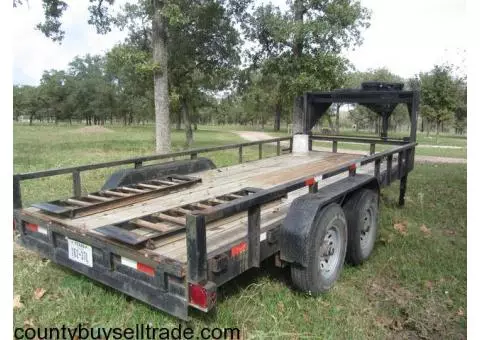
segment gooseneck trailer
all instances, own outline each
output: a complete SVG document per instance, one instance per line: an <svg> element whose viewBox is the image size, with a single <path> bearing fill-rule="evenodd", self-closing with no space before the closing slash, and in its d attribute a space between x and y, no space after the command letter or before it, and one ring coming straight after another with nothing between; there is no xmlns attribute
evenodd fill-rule
<svg viewBox="0 0 480 340"><path fill-rule="evenodd" d="M215 306L217 288L252 267L260 267L262 260L274 256L276 265L290 268L293 283L298 289L314 295L326 292L339 277L345 261L358 265L367 259L373 251L378 223L379 195L380 188L400 179L399 205L404 204L408 173L413 170L416 141L416 125L419 96L417 92L403 90L402 84L364 83L361 89L345 89L328 92L306 93L302 98L302 112L294 117L295 123L293 136L94 164L42 171L16 174L13 179L14 220L20 244L57 263L182 319L187 319L190 306L207 312ZM312 134L312 128L333 102L360 104L370 108L383 118L381 137L320 136ZM73 196L22 208L21 181L72 173ZM81 186L81 172L129 164L134 166L113 173L101 189L92 193L82 193ZM410 118L410 135L401 139L387 137L388 119L397 104L406 104ZM217 169L211 160L198 156L204 153L230 149L238 149L238 164ZM338 142L367 143L371 148L367 155L337 153ZM243 162L243 149L258 145L258 161ZM331 141L332 152L314 151L316 141ZM276 156L263 158L263 145L276 145ZM167 160L181 157L186 159L144 165L145 162ZM391 146L387 151L375 152L378 144Z"/></svg>

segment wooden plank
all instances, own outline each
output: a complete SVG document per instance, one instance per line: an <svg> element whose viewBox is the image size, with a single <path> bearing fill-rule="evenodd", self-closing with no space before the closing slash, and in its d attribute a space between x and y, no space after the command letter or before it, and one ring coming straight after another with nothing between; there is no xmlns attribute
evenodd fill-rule
<svg viewBox="0 0 480 340"><path fill-rule="evenodd" d="M90 206L93 204L91 203L75 199L73 199L69 198L65 200L65 201L72 204L84 207Z"/></svg>
<svg viewBox="0 0 480 340"><path fill-rule="evenodd" d="M160 189L163 187L148 184L142 183L138 183L135 185L142 187L150 189L153 189L158 190L156 189Z"/></svg>
<svg viewBox="0 0 480 340"><path fill-rule="evenodd" d="M141 219L134 219L136 220L132 220L131 222L142 227L162 232L165 232L172 228L166 224L160 223L154 223Z"/></svg>
<svg viewBox="0 0 480 340"><path fill-rule="evenodd" d="M185 214L189 214L194 210L183 209L185 208L179 207L178 208L174 208L170 210L176 212L183 214L181 213Z"/></svg>
<svg viewBox="0 0 480 340"><path fill-rule="evenodd" d="M151 182L153 182L162 184L170 186L175 184L175 182L162 180L151 180Z"/></svg>
<svg viewBox="0 0 480 340"><path fill-rule="evenodd" d="M223 195L231 198L240 198L244 197L244 196L236 194L225 194L227 195Z"/></svg>
<svg viewBox="0 0 480 340"><path fill-rule="evenodd" d="M193 203L189 205L191 205L197 207L201 209L205 209L213 207L210 205L208 205L200 203Z"/></svg>
<svg viewBox="0 0 480 340"><path fill-rule="evenodd" d="M184 225L186 224L186 220L185 217L176 217L169 215L161 213L160 213L153 215L161 219L175 223L179 224Z"/></svg>
<svg viewBox="0 0 480 340"><path fill-rule="evenodd" d="M111 198L99 196L91 194L88 194L87 197L95 200L104 201L109 201L113 200Z"/></svg>
<svg viewBox="0 0 480 340"><path fill-rule="evenodd" d="M133 195L131 194L124 193L120 192L117 192L109 190L104 190L106 191L102 191L102 193L114 196L123 197L128 197Z"/></svg>
<svg viewBox="0 0 480 340"><path fill-rule="evenodd" d="M221 204L229 202L228 200L223 200L216 198L212 198L214 199L208 199L208 202L217 203Z"/></svg>
<svg viewBox="0 0 480 340"><path fill-rule="evenodd" d="M136 193L144 193L149 191L150 190L145 190L134 188L126 187L124 186L119 188L122 189L122 190L131 192Z"/></svg>
<svg viewBox="0 0 480 340"><path fill-rule="evenodd" d="M176 178L173 178L172 176L171 181L177 183L183 183L187 181Z"/></svg>
<svg viewBox="0 0 480 340"><path fill-rule="evenodd" d="M115 240L118 240L124 243L132 245L137 245L159 235L158 231L152 232L141 235L124 229L116 226L110 225L100 227L95 230L97 232Z"/></svg>

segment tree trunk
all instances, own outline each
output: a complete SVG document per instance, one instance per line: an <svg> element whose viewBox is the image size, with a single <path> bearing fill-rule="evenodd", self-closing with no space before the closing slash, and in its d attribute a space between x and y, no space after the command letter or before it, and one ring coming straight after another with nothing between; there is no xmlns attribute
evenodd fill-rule
<svg viewBox="0 0 480 340"><path fill-rule="evenodd" d="M334 132L334 128L331 116L327 111L327 120L329 127L329 134Z"/></svg>
<svg viewBox="0 0 480 340"><path fill-rule="evenodd" d="M189 110L188 105L185 99L182 99L182 115L184 123L185 128L186 142L186 147L188 148L192 145L193 139L193 135L190 118L189 115Z"/></svg>
<svg viewBox="0 0 480 340"><path fill-rule="evenodd" d="M279 131L280 129L281 110L281 105L279 101L278 100L275 106L275 112L274 127L274 131Z"/></svg>
<svg viewBox="0 0 480 340"><path fill-rule="evenodd" d="M297 96L294 101L293 114L293 119L292 134L302 134L304 133L303 128L303 97L301 96Z"/></svg>
<svg viewBox="0 0 480 340"><path fill-rule="evenodd" d="M340 106L342 105L338 104L337 103L336 114L336 119L335 128L335 132L338 136L339 132L339 126L340 122L339 124L340 114Z"/></svg>
<svg viewBox="0 0 480 340"><path fill-rule="evenodd" d="M176 130L181 130L181 120L182 112L178 112L176 124Z"/></svg>
<svg viewBox="0 0 480 340"><path fill-rule="evenodd" d="M304 1L302 0L295 0L294 3L294 18L295 22L300 24L303 23L304 9L305 11L304 5ZM294 38L293 53L296 58L300 58L302 54L303 50L303 37L300 33L296 33Z"/></svg>
<svg viewBox="0 0 480 340"><path fill-rule="evenodd" d="M440 126L440 122L438 121L437 120L436 129L436 144L438 144L438 139Z"/></svg>
<svg viewBox="0 0 480 340"><path fill-rule="evenodd" d="M156 138L156 153L169 153L171 141L170 134L169 94L168 91L168 68L167 23L161 12L163 6L156 0L154 0L154 13L152 23L152 34L153 56L153 60L159 69L154 72L154 90Z"/></svg>

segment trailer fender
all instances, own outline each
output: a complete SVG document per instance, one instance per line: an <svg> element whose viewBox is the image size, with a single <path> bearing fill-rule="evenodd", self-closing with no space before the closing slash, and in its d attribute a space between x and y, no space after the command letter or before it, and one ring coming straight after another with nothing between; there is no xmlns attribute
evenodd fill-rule
<svg viewBox="0 0 480 340"><path fill-rule="evenodd" d="M216 168L215 164L208 158L201 157L193 160L182 160L149 165L131 169L122 169L113 173L103 186L101 190L106 190L115 188L119 186L132 184L173 174L184 175Z"/></svg>
<svg viewBox="0 0 480 340"><path fill-rule="evenodd" d="M281 226L280 231L280 259L286 262L299 264L306 267L308 255L308 247L305 246L320 215L322 208L329 204L334 202L342 205L347 197L360 188L370 188L378 191L380 187L377 179L373 176L358 174L358 175L345 178L339 181L321 188L317 193L310 193L297 198L292 203L286 217Z"/></svg>

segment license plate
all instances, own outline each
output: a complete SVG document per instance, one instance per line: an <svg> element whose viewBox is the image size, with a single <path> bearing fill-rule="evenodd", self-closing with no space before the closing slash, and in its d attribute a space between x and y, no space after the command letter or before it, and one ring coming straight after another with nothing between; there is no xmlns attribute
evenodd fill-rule
<svg viewBox="0 0 480 340"><path fill-rule="evenodd" d="M88 266L93 268L92 247L83 243L74 240L68 239L68 251L69 259Z"/></svg>

